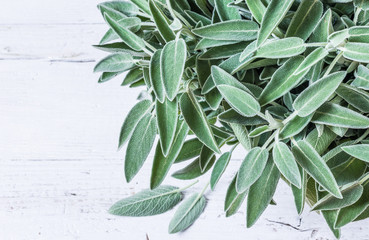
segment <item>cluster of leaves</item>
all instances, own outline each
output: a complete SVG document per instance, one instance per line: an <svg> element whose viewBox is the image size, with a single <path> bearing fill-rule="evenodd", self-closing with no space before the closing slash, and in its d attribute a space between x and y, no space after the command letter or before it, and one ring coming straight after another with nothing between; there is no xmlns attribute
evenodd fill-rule
<svg viewBox="0 0 369 240"><path fill-rule="evenodd" d="M212 169L209 183L213 190L227 167L236 146L243 146L247 154L226 193L224 209L226 216L234 215L247 197L247 227L251 227L269 205L274 203L273 198L279 178L290 184L298 213L302 213L305 203L321 213L336 237L340 237L340 226L369 217L369 117L369 0L149 0L108 1L97 6L110 28L96 48L112 53L96 65L95 71L102 73L98 82L105 82L129 70L122 85L132 87L146 87L136 104L126 118L122 127L119 143L120 148L128 141L125 160L125 176L129 183L145 162L158 134L159 138L156 147L152 169L150 189L118 202L110 209L110 213L126 216L147 216L166 212L182 200L182 189L161 185L173 164L193 159L186 167L174 173L172 177L185 180L197 178ZM204 194L206 187L203 192L187 197L177 210L169 226L169 233L182 231L189 227L202 212L206 204ZM222 154L220 150L225 144L230 150Z"/></svg>

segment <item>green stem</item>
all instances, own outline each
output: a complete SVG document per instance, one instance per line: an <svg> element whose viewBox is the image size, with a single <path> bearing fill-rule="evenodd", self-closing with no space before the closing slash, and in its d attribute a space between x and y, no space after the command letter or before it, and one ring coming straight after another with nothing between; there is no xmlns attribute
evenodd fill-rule
<svg viewBox="0 0 369 240"><path fill-rule="evenodd" d="M194 181L196 182L191 183L191 184L177 190L175 191L177 192L181 192L191 187L199 182L199 180Z"/></svg>
<svg viewBox="0 0 369 240"><path fill-rule="evenodd" d="M355 140L355 144L362 141L363 140L369 135L369 129L367 129L362 136Z"/></svg>
<svg viewBox="0 0 369 240"><path fill-rule="evenodd" d="M296 111L294 112L288 116L285 120L283 120L282 124L285 125L292 119L296 116L297 116L297 112Z"/></svg>
<svg viewBox="0 0 369 240"><path fill-rule="evenodd" d="M264 144L262 147L264 149L268 148L267 147L272 141L278 132L279 131L274 131L272 134Z"/></svg>
<svg viewBox="0 0 369 240"><path fill-rule="evenodd" d="M317 42L315 43L306 43L304 44L306 48L307 47L322 47L320 46L324 47L329 43L321 42Z"/></svg>
<svg viewBox="0 0 369 240"><path fill-rule="evenodd" d="M331 63L326 71L323 76L323 78L329 75L329 74L334 67L338 60L342 57L343 53L342 50L334 59Z"/></svg>
<svg viewBox="0 0 369 240"><path fill-rule="evenodd" d="M207 183L201 192L200 191L199 197L202 196L207 189L210 184L210 181L207 182Z"/></svg>
<svg viewBox="0 0 369 240"><path fill-rule="evenodd" d="M359 182L359 184L362 184L369 179L369 174L366 175L366 176L362 178Z"/></svg>
<svg viewBox="0 0 369 240"><path fill-rule="evenodd" d="M355 12L354 16L354 20L353 20L355 24L357 24L358 18L360 13L362 9L361 7L358 7L356 11Z"/></svg>

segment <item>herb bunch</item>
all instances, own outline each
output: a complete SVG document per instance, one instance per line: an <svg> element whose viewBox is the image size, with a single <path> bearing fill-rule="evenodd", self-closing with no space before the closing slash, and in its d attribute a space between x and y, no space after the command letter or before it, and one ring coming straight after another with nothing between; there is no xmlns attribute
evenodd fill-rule
<svg viewBox="0 0 369 240"><path fill-rule="evenodd" d="M226 168L236 147L243 147L247 153L225 194L224 210L227 217L235 214L247 197L246 226L251 227L270 204L280 178L291 186L298 214L302 212L306 202L314 210L320 212L336 237L340 237L340 228L348 223L369 217L369 117L369 1L365 0L149 0L127 1L113 1L101 3L98 7L110 28L96 48L112 53L97 64L94 71L102 73L98 82L105 82L127 71L122 86L145 88L138 101L129 113L122 126L119 142L119 148L128 142L124 169L126 178L129 183L142 167L158 136L151 175L150 188L114 204L109 211L113 214L127 216L150 216L168 211L182 200L182 189L172 186L161 185L172 165L193 159L186 167L174 173L172 177L185 180L194 179L210 171L209 185L213 191ZM169 225L169 233L184 231L199 217L207 204L203 191L185 198L176 211ZM221 148L226 145L231 149L222 153Z"/></svg>

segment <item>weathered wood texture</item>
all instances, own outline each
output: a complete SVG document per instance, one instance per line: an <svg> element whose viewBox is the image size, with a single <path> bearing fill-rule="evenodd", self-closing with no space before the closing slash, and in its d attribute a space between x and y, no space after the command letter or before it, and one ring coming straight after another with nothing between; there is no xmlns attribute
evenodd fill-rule
<svg viewBox="0 0 369 240"><path fill-rule="evenodd" d="M269 207L252 229L245 229L245 205L233 218L227 219L222 211L225 191L244 153L239 150L215 192L207 191L208 205L198 221L187 232L171 236L167 234L167 226L173 211L160 216L133 219L112 216L107 213L109 206L116 201L148 186L151 161L146 162L143 170L131 184L126 184L123 175L123 151L116 151L119 130L124 117L135 102L139 90L119 87L121 78L102 85L97 84L97 75L92 73L94 62L105 55L90 47L97 42L106 29L95 6L98 1L85 0L71 1L42 0L28 1L3 1L0 19L0 225L0 239L8 240L33 239L121 239L144 240L148 234L149 239L264 239L334 239L321 216L306 209L300 218L295 212L291 191L284 183L280 184L275 199L278 205ZM368 221L353 224L343 229L343 239L369 239ZM189 184L169 178L164 183L182 186ZM200 182L190 191L199 190L204 182ZM185 163L174 168L184 167Z"/></svg>

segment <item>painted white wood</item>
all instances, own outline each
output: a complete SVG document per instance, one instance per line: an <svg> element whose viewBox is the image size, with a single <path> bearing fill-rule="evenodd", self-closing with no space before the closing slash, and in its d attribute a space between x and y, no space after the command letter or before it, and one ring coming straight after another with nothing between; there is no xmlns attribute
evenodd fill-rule
<svg viewBox="0 0 369 240"><path fill-rule="evenodd" d="M19 0L2 2L2 13L0 17L0 224L0 240L45 239L81 239L85 240L100 239L130 239L135 240L146 239L146 233L150 239L236 239L334 239L321 216L306 209L300 218L295 212L291 191L282 181L274 198L278 205L269 207L252 229L245 229L245 204L234 217L226 219L223 210L225 190L245 153L239 149L214 193L207 190L208 205L198 221L186 232L175 235L167 235L167 226L174 211L159 216L140 218L125 218L108 215L107 210L111 204L148 186L152 157L148 160L139 174L130 184L126 184L123 175L123 163L124 149L117 152L117 141L120 127L124 117L135 103L135 99L140 90L120 87L122 76L105 84L97 84L98 75L92 73L94 62L105 55L89 46L98 42L107 27L101 24L101 18L95 6L98 1L84 0L73 1L39 0L31 1ZM344 227L342 239L369 239L367 220ZM167 177L165 184L184 186L192 181L180 181ZM209 172L201 181L186 192L199 191L209 177ZM171 170L177 170L187 164L183 163Z"/></svg>

